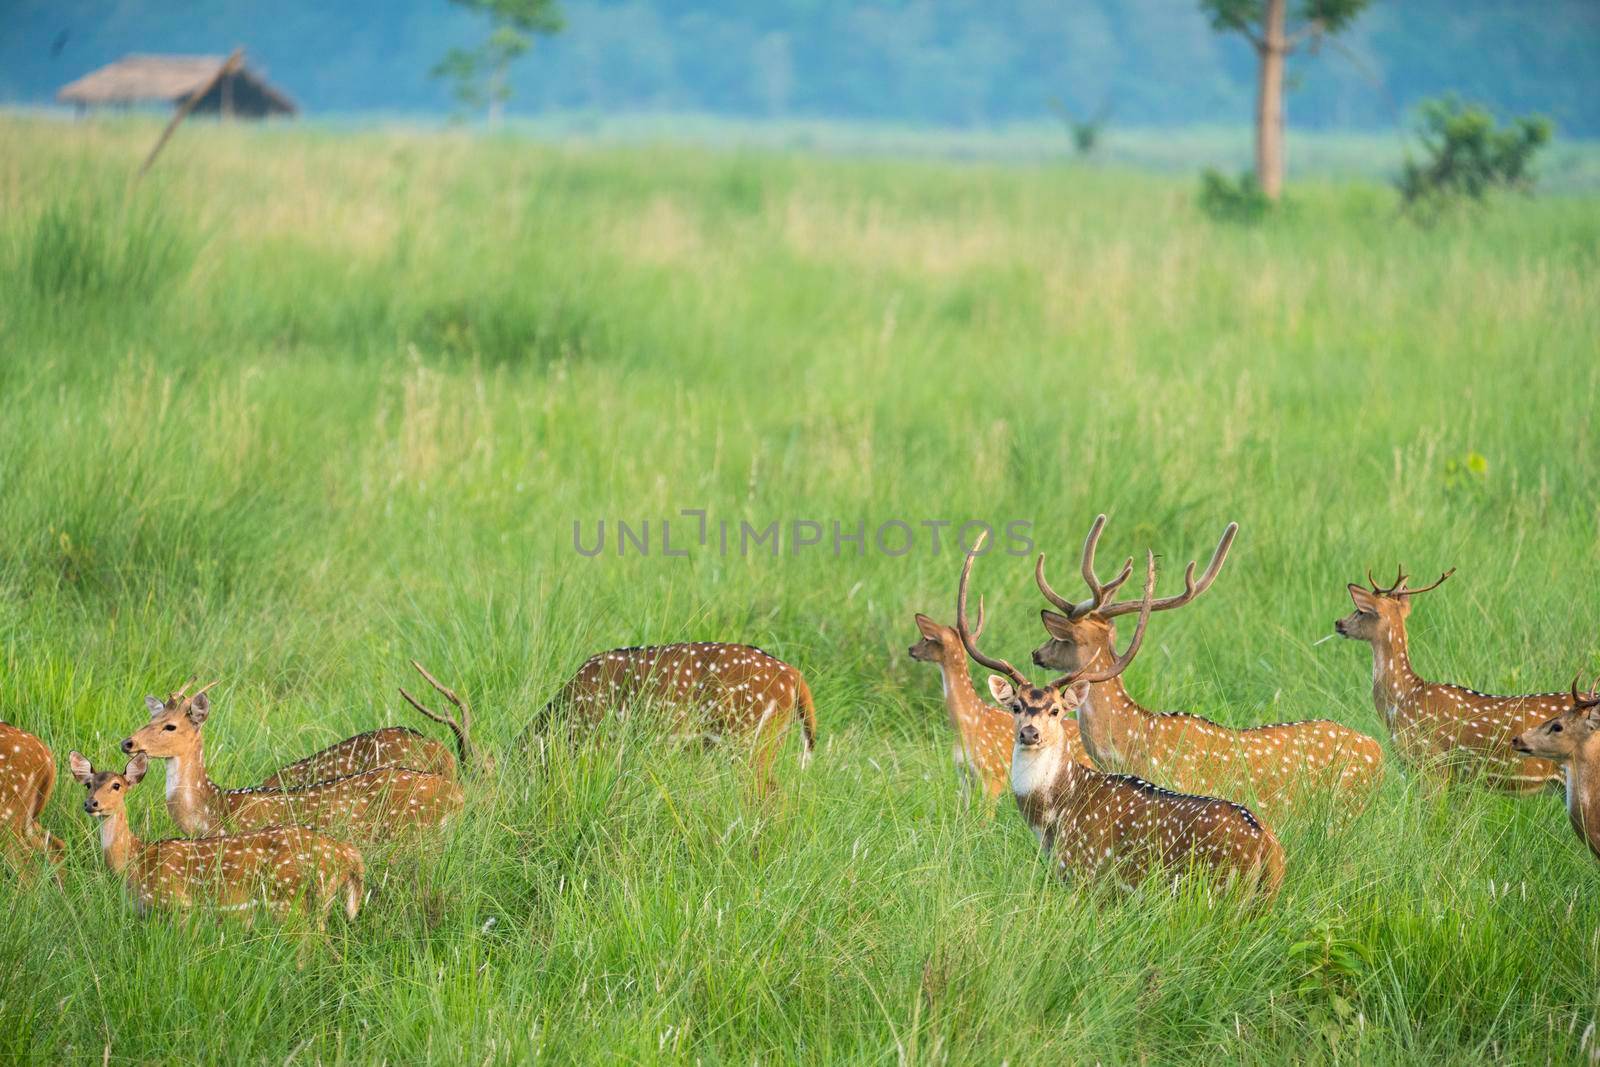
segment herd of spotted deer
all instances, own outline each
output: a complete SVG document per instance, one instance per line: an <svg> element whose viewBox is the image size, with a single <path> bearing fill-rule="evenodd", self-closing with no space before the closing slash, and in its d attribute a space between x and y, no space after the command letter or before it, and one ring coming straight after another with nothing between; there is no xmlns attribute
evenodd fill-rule
<svg viewBox="0 0 1600 1067"><path fill-rule="evenodd" d="M985 611L969 626L967 589L983 537L965 555L958 585L954 628L919 613L911 658L939 665L964 791L978 790L991 803L1008 787L1048 858L1065 877L1132 887L1155 872L1196 871L1216 884L1237 884L1247 899L1270 902L1283 882L1284 851L1263 817L1277 818L1316 794L1340 794L1342 810L1358 809L1383 779L1383 749L1374 739L1328 719L1231 728L1193 714L1149 711L1130 697L1119 678L1140 648L1151 615L1189 604L1215 582L1238 529L1230 523L1199 579L1190 561L1181 594L1157 598L1155 555L1147 552L1140 598L1114 599L1135 571L1132 557L1109 582L1098 578L1094 554L1106 520L1101 514L1088 532L1080 564L1089 597L1071 602L1050 587L1039 555L1034 580L1053 610L1040 613L1049 639L1032 653L1036 666L1066 672L1039 686L1010 663L978 649ZM457 751L406 727L387 727L350 738L277 771L254 787L222 790L206 776L201 735L212 685L146 699L151 720L121 743L130 759L121 771L97 770L77 751L69 753L70 774L87 789L84 810L100 820L104 861L125 880L137 910L207 905L223 910L284 912L302 903L319 924L338 903L354 919L364 898L361 845L438 829L463 808L462 773L491 765L472 745L467 703L413 660L414 668L458 713L437 714L401 687L400 694L418 712L452 730ZM1418 677L1409 663L1405 627L1413 599L1449 579L1412 589L1404 572L1382 587L1368 573L1369 586L1348 585L1355 611L1335 623L1337 634L1370 643L1374 653L1373 697L1402 764L1516 793L1534 793L1564 778L1569 816L1578 836L1600 858L1600 695L1595 691L1496 697ZM805 759L814 751L816 723L811 693L798 670L750 645L705 642L609 650L591 657L522 734L528 749L563 712L569 727L590 726L646 705L662 709L675 735L704 743L738 739L763 793L789 722L799 720ZM55 760L40 739L0 721L0 849L26 877L42 856L59 867L67 848L37 821L56 782ZM166 808L186 837L143 843L129 828L124 802L154 758L166 760ZM968 657L988 668L992 705L978 696L968 671ZM1137 618L1125 651L1116 652L1115 618Z"/></svg>

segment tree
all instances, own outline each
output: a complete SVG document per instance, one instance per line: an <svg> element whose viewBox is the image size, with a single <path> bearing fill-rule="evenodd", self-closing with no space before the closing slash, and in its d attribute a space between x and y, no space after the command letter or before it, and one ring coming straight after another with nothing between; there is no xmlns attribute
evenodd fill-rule
<svg viewBox="0 0 1600 1067"><path fill-rule="evenodd" d="M1299 0L1297 15L1300 24L1291 31L1288 27L1288 0L1200 0L1200 6L1218 32L1238 32L1250 42L1258 57L1258 79L1255 124L1255 161L1257 182L1263 196L1275 202L1281 194L1284 167L1283 95L1286 58L1308 41L1315 47L1324 36L1338 33L1359 15L1371 0Z"/></svg>
<svg viewBox="0 0 1600 1067"><path fill-rule="evenodd" d="M563 20L555 0L450 0L455 4L489 19L491 32L477 48L452 48L431 71L432 76L452 80L456 98L464 107L477 108L487 106L489 122L497 123L511 94L507 73L510 63L531 49L534 35L551 35L563 28Z"/></svg>
<svg viewBox="0 0 1600 1067"><path fill-rule="evenodd" d="M1070 132L1077 155L1086 158L1092 154L1099 143L1112 111L1110 99L1103 102L1099 109L1086 119L1081 118L1059 98L1052 98L1049 105Z"/></svg>
<svg viewBox="0 0 1600 1067"><path fill-rule="evenodd" d="M1421 103L1417 136L1428 158L1420 164L1408 155L1397 183L1405 207L1424 220L1436 215L1454 200L1482 201L1493 189L1530 191L1535 180L1530 168L1534 157L1553 137L1553 123L1541 116L1527 116L1500 127L1487 109L1448 96Z"/></svg>

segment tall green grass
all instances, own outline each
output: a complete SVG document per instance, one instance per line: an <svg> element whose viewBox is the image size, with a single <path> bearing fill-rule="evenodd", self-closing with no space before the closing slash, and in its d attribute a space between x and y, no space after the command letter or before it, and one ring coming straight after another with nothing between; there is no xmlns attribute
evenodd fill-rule
<svg viewBox="0 0 1600 1067"><path fill-rule="evenodd" d="M65 778L44 818L74 849L63 888L0 889L0 1059L510 1063L523 1060L975 1062L1550 1062L1586 1057L1600 1007L1600 913L1593 867L1554 796L1515 800L1391 775L1377 804L1348 824L1316 809L1278 828L1291 862L1279 905L1242 921L1152 887L1124 901L1055 882L1008 803L990 820L958 803L936 678L906 658L914 611L951 614L957 555L832 552L584 558L572 551L573 521L652 520L704 506L714 522L1026 519L1063 574L1093 513L1110 512L1104 557L1154 547L1168 581L1233 518L1243 529L1226 572L1201 602L1155 622L1127 683L1138 698L1239 724L1327 715L1377 734L1364 647L1320 643L1365 567L1460 571L1413 615L1413 655L1422 673L1493 690L1551 688L1600 664L1592 594L1600 577L1600 505L1596 501L1600 208L1591 198L1509 202L1470 222L1417 230L1379 186L1301 186L1293 216L1245 230L1205 222L1188 181L1126 172L529 145L510 138L185 127L143 189L128 190L149 126L4 121L0 131L0 242L9 283L0 292L0 716L101 764L144 716L141 699L197 672L222 678L206 738L212 777L238 785L351 732L408 718L393 692L414 655L470 697L499 774L471 783L465 819L436 849L369 856L375 895L358 920L305 950L299 930L132 915ZM587 653L610 646L689 638L753 641L803 668L817 696L824 742L810 770L780 764L781 796L756 808L725 760L609 736L527 765L509 742ZM996 651L1019 663L1041 638L1027 561L992 555L978 573ZM170 835L156 771L131 799L136 831Z"/></svg>

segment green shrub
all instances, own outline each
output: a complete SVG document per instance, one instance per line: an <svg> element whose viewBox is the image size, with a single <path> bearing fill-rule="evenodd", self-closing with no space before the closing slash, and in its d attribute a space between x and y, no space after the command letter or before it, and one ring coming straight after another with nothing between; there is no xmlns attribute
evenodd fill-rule
<svg viewBox="0 0 1600 1067"><path fill-rule="evenodd" d="M1502 128L1484 107L1464 103L1452 95L1424 102L1420 107L1417 135L1427 158L1420 162L1408 156L1397 182L1405 209L1431 215L1453 202L1481 201L1494 190L1530 191L1535 180L1530 168L1535 155L1553 137L1553 124L1546 118L1535 116L1519 118Z"/></svg>
<svg viewBox="0 0 1600 1067"><path fill-rule="evenodd" d="M1236 181L1213 168L1208 168L1201 174L1201 188L1199 203L1206 215L1217 221L1252 224L1262 221L1272 209L1272 203L1263 193L1254 174L1249 172L1242 173Z"/></svg>

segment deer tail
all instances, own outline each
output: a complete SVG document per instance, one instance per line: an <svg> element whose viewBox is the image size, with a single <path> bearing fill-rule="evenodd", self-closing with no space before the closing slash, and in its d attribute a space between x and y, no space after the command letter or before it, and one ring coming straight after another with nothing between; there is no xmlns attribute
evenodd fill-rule
<svg viewBox="0 0 1600 1067"><path fill-rule="evenodd" d="M1258 887L1263 901L1269 902L1275 899L1281 887L1285 873L1284 851L1271 830L1263 828L1263 832L1257 866Z"/></svg>
<svg viewBox="0 0 1600 1067"><path fill-rule="evenodd" d="M817 729L815 708L811 692L804 679L796 674L796 710L803 734L803 747L801 759L802 767L808 764L814 752Z"/></svg>

